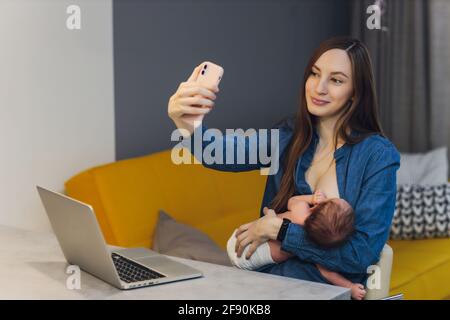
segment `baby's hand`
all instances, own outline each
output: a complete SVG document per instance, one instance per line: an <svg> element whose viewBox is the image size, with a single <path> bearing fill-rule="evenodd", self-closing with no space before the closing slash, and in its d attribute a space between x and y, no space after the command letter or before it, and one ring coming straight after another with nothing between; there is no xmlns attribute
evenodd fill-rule
<svg viewBox="0 0 450 320"><path fill-rule="evenodd" d="M322 191L318 190L316 190L313 195L313 205L318 204L326 200L326 196Z"/></svg>
<svg viewBox="0 0 450 320"><path fill-rule="evenodd" d="M364 297L366 293L366 289L365 291L363 284L353 283L351 287L351 295L353 299L358 300L362 300Z"/></svg>

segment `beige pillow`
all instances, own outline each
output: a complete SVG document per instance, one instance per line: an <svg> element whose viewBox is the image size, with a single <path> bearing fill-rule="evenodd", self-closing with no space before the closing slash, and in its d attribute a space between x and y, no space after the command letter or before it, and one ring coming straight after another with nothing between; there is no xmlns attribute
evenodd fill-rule
<svg viewBox="0 0 450 320"><path fill-rule="evenodd" d="M233 266L232 265L225 250L222 250L209 236L193 227L178 222L165 212L160 209L159 218L156 227L153 240L153 250L163 254L184 258L229 266Z"/></svg>

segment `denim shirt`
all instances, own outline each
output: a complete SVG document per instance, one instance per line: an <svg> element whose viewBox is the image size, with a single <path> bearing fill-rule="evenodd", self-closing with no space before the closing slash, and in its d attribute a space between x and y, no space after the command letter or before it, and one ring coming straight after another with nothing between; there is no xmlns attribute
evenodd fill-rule
<svg viewBox="0 0 450 320"><path fill-rule="evenodd" d="M375 133L356 144L352 145L346 143L334 152L337 182L340 198L345 199L352 207L355 213L355 232L345 244L335 249L323 249L308 239L302 226L294 223L289 224L285 237L281 245L282 249L293 254L300 260L308 263L300 264L295 264L280 271L269 272L316 281L327 282L325 278L319 276L317 271L316 264L337 272L354 282L365 282L367 278L367 268L378 262L382 248L388 239L391 224L395 208L396 196L396 172L400 165L400 156L395 146L387 139ZM278 191L283 173L281 163L286 154L287 146L293 135L293 125L286 124L279 128L279 146L280 168L276 174L268 176L260 211L262 217L262 209L270 203ZM311 164L319 139L315 128L311 143L303 154L298 157L295 173L295 188L296 194L312 194L312 190L305 179L305 173ZM231 172L254 170L263 167L262 163L250 164L202 164L207 167L218 170ZM225 156L227 143L233 143L235 148L243 148L247 156L249 149L249 142L246 136L245 144L237 143L236 137L224 135L214 144L223 146L223 152ZM312 268L306 276L302 275L296 276L295 270L288 270L295 267ZM183 140L182 145L189 148L195 156L195 151L191 147L192 138ZM203 134L207 127L201 125L196 130L196 134ZM211 142L202 142L202 150ZM270 143L269 137L266 141Z"/></svg>

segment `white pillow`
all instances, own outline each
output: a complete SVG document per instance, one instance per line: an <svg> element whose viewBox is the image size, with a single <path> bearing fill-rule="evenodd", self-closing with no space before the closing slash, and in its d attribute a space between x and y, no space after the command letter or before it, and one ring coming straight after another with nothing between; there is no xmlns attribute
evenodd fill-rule
<svg viewBox="0 0 450 320"><path fill-rule="evenodd" d="M447 183L448 171L447 147L441 147L425 153L400 153L400 167L397 173L397 185L410 184L433 185Z"/></svg>

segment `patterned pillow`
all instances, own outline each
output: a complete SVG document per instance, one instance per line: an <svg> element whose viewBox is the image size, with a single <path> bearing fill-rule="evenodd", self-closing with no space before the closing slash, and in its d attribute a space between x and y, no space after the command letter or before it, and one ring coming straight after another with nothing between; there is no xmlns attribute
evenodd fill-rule
<svg viewBox="0 0 450 320"><path fill-rule="evenodd" d="M390 238L394 240L407 240L446 237L450 237L450 183L435 185L401 185L397 186L397 190L396 207L390 233Z"/></svg>

